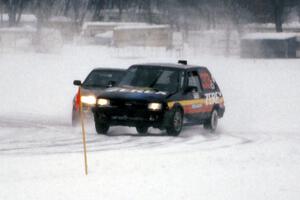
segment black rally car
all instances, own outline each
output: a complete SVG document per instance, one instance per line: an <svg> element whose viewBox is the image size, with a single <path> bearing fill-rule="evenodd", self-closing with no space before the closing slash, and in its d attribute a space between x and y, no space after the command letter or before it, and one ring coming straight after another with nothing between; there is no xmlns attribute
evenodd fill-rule
<svg viewBox="0 0 300 200"><path fill-rule="evenodd" d="M223 117L225 109L223 96L216 82L212 77L207 68L193 65L187 65L187 61L179 61L179 64L138 64L130 67L118 87L113 87L105 90L97 99L96 105L93 109L96 131L100 134L106 134L110 126L119 125L136 127L138 133L142 134L146 133L149 127L153 127L161 129L166 129L168 135L179 136L185 121L185 125L203 124L205 129L216 130L218 119Z"/></svg>
<svg viewBox="0 0 300 200"><path fill-rule="evenodd" d="M117 85L122 78L125 74L125 69L109 68L95 68L90 72L82 84L80 80L74 80L73 84L81 87L81 96L79 96L79 89L73 99L72 112L72 125L75 126L79 123L80 115L79 111L80 101L80 97L82 102L82 109L87 115L91 115L90 114L91 107L95 106L96 102L96 97L101 94L102 91L109 87Z"/></svg>

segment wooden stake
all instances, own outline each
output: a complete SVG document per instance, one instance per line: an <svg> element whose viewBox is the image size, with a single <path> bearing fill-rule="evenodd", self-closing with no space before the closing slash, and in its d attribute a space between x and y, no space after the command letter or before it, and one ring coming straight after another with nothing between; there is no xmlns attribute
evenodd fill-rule
<svg viewBox="0 0 300 200"><path fill-rule="evenodd" d="M88 170L87 157L86 142L86 134L84 124L84 118L82 109L81 94L81 88L79 88L79 92L80 104L80 108L79 106L80 112L80 118L82 130L83 145L84 151L84 157L85 171L85 175L88 175Z"/></svg>

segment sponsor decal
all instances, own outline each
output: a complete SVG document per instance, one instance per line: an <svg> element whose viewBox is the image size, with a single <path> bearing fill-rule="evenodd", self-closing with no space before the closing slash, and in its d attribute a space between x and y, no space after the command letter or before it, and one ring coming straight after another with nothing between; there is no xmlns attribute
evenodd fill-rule
<svg viewBox="0 0 300 200"><path fill-rule="evenodd" d="M203 105L201 104L193 104L192 107L192 109L198 109L203 107Z"/></svg>
<svg viewBox="0 0 300 200"><path fill-rule="evenodd" d="M224 100L221 92L215 92L211 93L207 93L205 98L195 99L190 100L172 101L168 102L168 106L170 110L174 105L174 104L179 103L183 108L185 113L189 114L198 113L208 113L212 111L214 104L218 104L219 102L219 105L224 107Z"/></svg>
<svg viewBox="0 0 300 200"><path fill-rule="evenodd" d="M193 98L195 99L199 99L200 97L198 92L193 92Z"/></svg>
<svg viewBox="0 0 300 200"><path fill-rule="evenodd" d="M162 91L155 91L148 89L136 89L120 88L110 88L105 91L110 92L132 93L149 94L163 95L167 95L167 93Z"/></svg>

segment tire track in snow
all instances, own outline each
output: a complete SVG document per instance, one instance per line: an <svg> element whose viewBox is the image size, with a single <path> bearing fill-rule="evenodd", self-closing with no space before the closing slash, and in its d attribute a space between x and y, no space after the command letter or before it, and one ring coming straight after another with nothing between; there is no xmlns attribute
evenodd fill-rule
<svg viewBox="0 0 300 200"><path fill-rule="evenodd" d="M174 137L168 136L163 132L159 132L150 130L150 134L145 136L141 136L135 133L135 129L131 128L127 128L113 127L110 132L111 134L107 136L103 135L97 135L91 126L87 128L87 146L89 152L128 150L145 150L158 151L164 153L190 151L209 151L222 148L229 148L238 145L243 145L259 141L267 137L266 135L258 136L254 133L251 137L238 133L229 133L221 130L214 134L208 132L199 126L194 127L185 127L182 133L179 137ZM80 128L75 128L65 125L35 121L15 119L4 119L0 118L0 155L32 155L65 153L65 154L82 152L82 140Z"/></svg>

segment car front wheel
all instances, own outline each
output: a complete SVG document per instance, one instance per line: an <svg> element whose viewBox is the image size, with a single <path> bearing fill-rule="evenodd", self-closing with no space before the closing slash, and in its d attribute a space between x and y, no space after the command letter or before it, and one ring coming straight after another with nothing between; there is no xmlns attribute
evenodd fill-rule
<svg viewBox="0 0 300 200"><path fill-rule="evenodd" d="M173 112L171 116L170 123L168 127L166 128L167 132L168 135L173 136L178 136L180 133L182 129L183 123L183 113L180 108L176 108Z"/></svg>
<svg viewBox="0 0 300 200"><path fill-rule="evenodd" d="M106 135L109 129L109 125L100 123L95 123L95 127L98 134L102 134Z"/></svg>
<svg viewBox="0 0 300 200"><path fill-rule="evenodd" d="M95 120L95 124L96 132L99 134L104 134L106 135L108 131L110 126L107 120L102 120L95 117L94 120Z"/></svg>
<svg viewBox="0 0 300 200"><path fill-rule="evenodd" d="M142 135L142 134L146 134L148 130L148 127L146 126L136 126L136 129L138 133Z"/></svg>

